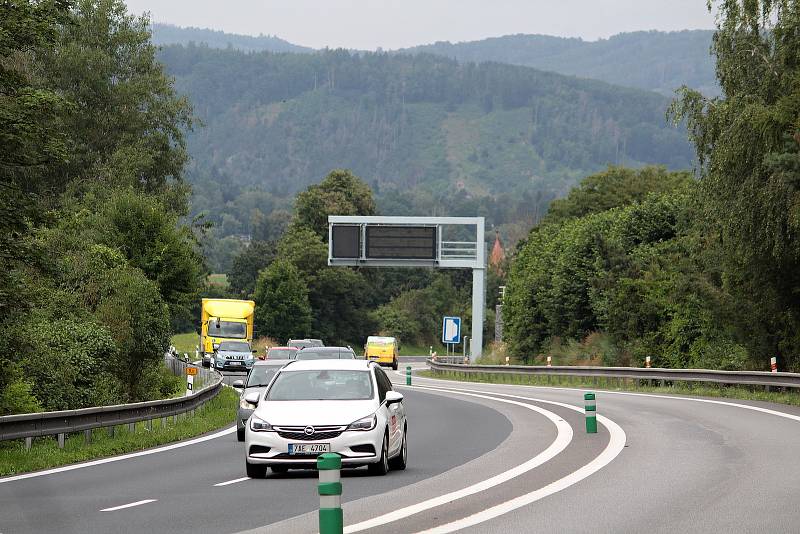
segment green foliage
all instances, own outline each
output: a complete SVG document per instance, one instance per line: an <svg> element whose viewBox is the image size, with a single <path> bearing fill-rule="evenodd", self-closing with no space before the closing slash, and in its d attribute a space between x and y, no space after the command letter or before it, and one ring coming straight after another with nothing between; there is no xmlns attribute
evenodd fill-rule
<svg viewBox="0 0 800 534"><path fill-rule="evenodd" d="M577 187L573 188L565 198L557 199L550 203L544 223L556 223L569 218L581 217L590 213L600 212L613 208L643 201L648 194L670 192L693 180L690 172L670 172L662 167L646 167L639 169L611 166L606 171L584 178Z"/></svg>
<svg viewBox="0 0 800 534"><path fill-rule="evenodd" d="M277 250L277 257L293 264L303 275L307 282L311 280L315 274L325 268L327 264L327 246L322 237L306 226L292 224L278 243Z"/></svg>
<svg viewBox="0 0 800 534"><path fill-rule="evenodd" d="M258 240L273 240L291 205L292 197L335 168L349 169L371 186L378 210L385 215L485 215L488 223L500 229L507 242L514 243L539 221L549 201L565 193L579 178L606 168L609 163L630 165L659 164L672 168L688 168L693 160L683 132L667 127L663 114L669 100L655 94L498 63L464 64L436 56L324 51L314 54L247 53L189 45L165 47L159 54L181 90L189 94L206 128L186 138L194 159L186 177L194 185L193 214L203 213L216 226L212 233L216 240L249 235ZM224 253L237 245L232 240L209 251L209 263L217 270L229 271L230 264ZM318 232L324 227L318 222L326 210L317 206L307 215Z"/></svg>
<svg viewBox="0 0 800 534"><path fill-rule="evenodd" d="M455 288L451 276L438 272L429 286L421 289L411 289L403 292L386 304L378 308L372 315L378 324L378 330L381 334L394 336L400 338L404 344L428 345L437 343L440 338L442 317L446 315L462 316L465 320L465 325L469 324L468 313L469 294L466 290ZM461 335L469 335L468 328Z"/></svg>
<svg viewBox="0 0 800 534"><path fill-rule="evenodd" d="M272 242L254 241L238 255L234 257L232 266L228 277L231 291L241 297L246 298L253 294L257 277L259 272L266 267L275 259L277 251L276 243Z"/></svg>
<svg viewBox="0 0 800 534"><path fill-rule="evenodd" d="M359 215L364 216L375 215L376 209L371 190L367 184L347 170L336 169L332 171L318 184L310 186L307 190L298 194L295 203L295 221L299 224L310 228L323 238L327 236L329 215Z"/></svg>
<svg viewBox="0 0 800 534"><path fill-rule="evenodd" d="M311 307L309 303L309 290L299 270L290 262L284 259L274 261L268 268L261 272L255 285L255 292L254 297L257 303L255 319L256 327L260 335L282 340L294 337L305 337L310 334L312 325Z"/></svg>
<svg viewBox="0 0 800 534"><path fill-rule="evenodd" d="M350 268L325 268L316 275L310 286L309 298L314 314L313 333L330 344L365 343L367 335L375 330L368 312L369 293L370 289L362 274Z"/></svg>
<svg viewBox="0 0 800 534"><path fill-rule="evenodd" d="M717 74L724 98L708 99L686 87L671 109L675 118L686 120L701 163L703 206L714 233L719 236L724 282L742 312L735 320L738 335L753 353L763 358L778 355L780 368L797 369L800 364L800 244L800 83L800 65L796 59L800 45L800 10L795 2L779 0L756 0L742 3L725 0L708 4L719 8L718 29L714 37L713 50L717 57Z"/></svg>
<svg viewBox="0 0 800 534"><path fill-rule="evenodd" d="M149 192L164 191L171 179L180 178L187 158L184 146L183 130L192 125L191 110L187 99L176 95L171 81L155 58L156 47L150 42L149 19L128 14L122 0L77 0L69 23L62 26L58 43L43 60L46 75L61 95L70 102L70 112L64 116L66 129L70 132L70 156L68 165L53 177L60 182L66 176L89 174L96 180L114 184L130 186ZM173 196L177 202L169 208L180 212L186 209L184 195Z"/></svg>
<svg viewBox="0 0 800 534"><path fill-rule="evenodd" d="M128 15L122 0L22 1L0 4L0 171L4 177L0 189L0 325L6 334L0 381L0 413L45 409L70 409L93 405L157 398L175 393L176 379L165 377L160 360L170 338L170 318L185 314L202 281L202 265L191 230L178 221L186 212L188 189L180 181L186 157L182 131L191 125L190 108L155 59L155 48L149 43L148 19Z"/></svg>
<svg viewBox="0 0 800 534"><path fill-rule="evenodd" d="M43 408L48 411L72 409L79 407L115 404L124 400L116 392L120 389L111 371L117 363L117 348L108 328L90 320L69 319L63 320L34 322L26 329L25 336L32 347L32 356L22 363L26 374L32 384L31 391Z"/></svg>
<svg viewBox="0 0 800 534"><path fill-rule="evenodd" d="M696 197L700 186L680 172L670 178L648 181L653 192L639 191L635 195L643 200L631 204L630 188L620 188L600 196L597 205L622 206L591 213L592 203L585 200L597 192L598 177L590 177L559 206L560 212L551 218L556 221L534 228L512 264L504 310L508 346L513 355L531 361L545 354L584 360L600 359L607 365L641 365L648 355L655 366L739 369L756 365L738 341L729 321L734 309L714 269L718 244L705 238ZM635 178L634 172L620 170L620 175ZM672 191L663 192L667 184L672 184ZM584 209L590 213L575 217Z"/></svg>

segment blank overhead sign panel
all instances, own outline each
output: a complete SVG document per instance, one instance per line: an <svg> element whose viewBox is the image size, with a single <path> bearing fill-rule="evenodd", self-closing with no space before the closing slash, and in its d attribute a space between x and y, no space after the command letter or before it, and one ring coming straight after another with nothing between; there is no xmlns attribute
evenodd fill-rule
<svg viewBox="0 0 800 534"><path fill-rule="evenodd" d="M335 258L343 258L356 259L360 257L361 243L360 239L361 233L361 227L357 225L336 225L332 227L331 238L331 255Z"/></svg>
<svg viewBox="0 0 800 534"><path fill-rule="evenodd" d="M436 226L366 226L366 242L365 257L371 259L409 259L432 260L436 259L437 231Z"/></svg>

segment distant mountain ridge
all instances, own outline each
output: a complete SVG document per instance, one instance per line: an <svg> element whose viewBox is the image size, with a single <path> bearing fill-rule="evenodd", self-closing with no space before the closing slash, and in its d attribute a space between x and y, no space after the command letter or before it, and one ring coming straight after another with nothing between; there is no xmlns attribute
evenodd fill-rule
<svg viewBox="0 0 800 534"><path fill-rule="evenodd" d="M492 61L524 66L653 91L669 96L679 87L685 84L710 96L718 95L719 91L715 75L714 59L710 52L713 30L686 30L677 32L644 31L618 34L609 38L596 41L540 35L518 34L460 43L440 42L399 50L400 53L431 53L465 61L479 62Z"/></svg>
<svg viewBox="0 0 800 534"><path fill-rule="evenodd" d="M685 84L710 96L720 94L715 76L714 59L710 52L713 30L686 30L677 32L647 31L624 33L596 41L540 35L521 34L496 37L475 41L452 43L445 41L398 50L391 53L408 54L429 53L452 58L462 62L483 62L490 61L531 67L556 73L603 81L613 84L658 92L671 97L675 89ZM158 45L205 43L211 48L230 48L247 51L313 53L315 49L294 44L274 36L247 36L200 28L185 28L164 24L152 24L153 42Z"/></svg>
<svg viewBox="0 0 800 534"><path fill-rule="evenodd" d="M296 45L275 36L266 35L252 36L233 34L210 29L191 27L181 27L169 24L153 23L151 27L153 43L158 46L164 46L176 44L188 45L190 42L207 44L210 48L231 48L244 51L254 51L310 53L315 51L311 48Z"/></svg>

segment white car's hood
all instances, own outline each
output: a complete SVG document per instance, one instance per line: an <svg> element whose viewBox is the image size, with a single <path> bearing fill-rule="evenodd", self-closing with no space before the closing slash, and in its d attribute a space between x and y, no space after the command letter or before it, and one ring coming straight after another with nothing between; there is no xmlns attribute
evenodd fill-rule
<svg viewBox="0 0 800 534"><path fill-rule="evenodd" d="M375 412L378 406L376 400L330 401L262 401L253 414L272 425L290 426L323 425L346 425Z"/></svg>

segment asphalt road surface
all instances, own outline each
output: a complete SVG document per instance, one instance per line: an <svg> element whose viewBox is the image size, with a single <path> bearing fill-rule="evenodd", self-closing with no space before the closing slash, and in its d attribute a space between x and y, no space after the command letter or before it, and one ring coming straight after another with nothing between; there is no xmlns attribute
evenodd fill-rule
<svg viewBox="0 0 800 534"><path fill-rule="evenodd" d="M764 403L607 392L597 392L598 412L601 416L598 434L585 434L582 390L449 382L415 377L412 388L404 387L401 372L390 374L404 394L409 415L409 469L382 477L368 477L363 469L343 473L345 532L666 532L800 532L800 464L795 460L800 446L800 409ZM27 532L317 532L316 473L300 471L256 481L244 478L244 448L230 431L197 443L114 462L23 479L0 479L0 533Z"/></svg>

